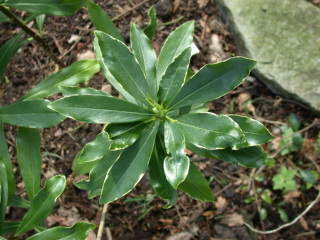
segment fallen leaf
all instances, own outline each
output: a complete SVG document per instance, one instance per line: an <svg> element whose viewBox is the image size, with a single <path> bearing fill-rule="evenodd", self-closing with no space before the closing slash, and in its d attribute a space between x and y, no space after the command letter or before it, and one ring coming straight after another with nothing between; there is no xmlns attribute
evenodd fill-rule
<svg viewBox="0 0 320 240"><path fill-rule="evenodd" d="M204 7L208 4L209 0L197 0L197 2L199 6L199 8L203 8Z"/></svg>
<svg viewBox="0 0 320 240"><path fill-rule="evenodd" d="M285 194L284 196L284 200L288 202L292 200L293 199L298 198L301 194L301 192L297 190L293 191L291 191Z"/></svg>
<svg viewBox="0 0 320 240"><path fill-rule="evenodd" d="M223 218L222 223L230 227L242 226L244 223L243 217L239 214L238 213L235 213L228 215Z"/></svg>
<svg viewBox="0 0 320 240"><path fill-rule="evenodd" d="M90 50L88 50L82 53L79 53L77 56L77 60L82 60L91 59L95 59L95 54Z"/></svg>
<svg viewBox="0 0 320 240"><path fill-rule="evenodd" d="M303 218L305 217L301 217L299 220L299 221L301 225L304 229L304 230L308 231L309 229L309 227L307 221Z"/></svg>
<svg viewBox="0 0 320 240"><path fill-rule="evenodd" d="M227 206L227 202L225 198L221 196L220 195L217 199L216 203L215 201L215 206L219 211L223 211Z"/></svg>

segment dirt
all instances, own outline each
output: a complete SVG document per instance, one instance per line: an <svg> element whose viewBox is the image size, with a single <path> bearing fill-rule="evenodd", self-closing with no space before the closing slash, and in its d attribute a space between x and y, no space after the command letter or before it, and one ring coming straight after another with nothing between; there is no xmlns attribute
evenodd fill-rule
<svg viewBox="0 0 320 240"><path fill-rule="evenodd" d="M164 202L154 196L146 176L131 194L109 205L106 222L114 239L165 239L170 236L174 239L179 239L179 233L185 239L211 240L216 239L319 239L320 223L320 208L319 204L298 223L282 231L266 236L251 234L235 217L235 213L247 217L255 227L269 229L283 224L272 204L267 206L269 217L261 223L259 219L258 207L255 202L246 205L245 200L252 193L252 189L245 189L241 187L248 184L252 170L229 164L217 160L205 159L193 154L192 158L208 178L213 177L211 187L217 196L217 202L213 204L203 203L191 199L182 193L176 206L167 210L163 208ZM73 177L71 169L72 161L77 152L101 130L101 125L85 124L68 119L57 126L42 131L43 174L44 179L57 174L67 175L69 182L68 187L56 206L54 214L47 221L47 226L70 225L79 220L86 220L99 225L101 209L96 199L88 200L86 193L72 186ZM188 20L196 20L195 42L201 52L192 59L192 69L198 69L206 63L218 61L236 55L236 48L227 27L221 20L216 6L211 1L201 0L175 0L173 4L174 10L160 17L161 22L153 46L158 50L166 37L175 27ZM296 113L305 128L313 122L316 116L299 103L274 95L252 75L250 80L229 94L210 104L210 111L218 113L240 113L256 117L263 121L275 135L279 135L278 122L285 122L290 113ZM0 105L6 105L14 102L45 77L57 70L57 67L44 50L35 42L31 42L18 53L9 66L7 73L8 83L0 83ZM71 17L46 17L45 31L48 36L48 42L57 56L64 56L60 59L67 65L76 60L78 55L92 49L92 26L84 9ZM126 1L122 0L104 1L97 1L112 17L122 16L115 22L128 41L129 23L134 22L142 26L147 22L146 13L149 7L158 1L151 0L135 10L129 10L141 1ZM285 157L277 156L275 166L262 170L267 180L255 183L257 187L272 189L272 177L282 165L292 165L314 170L314 165L308 158L305 150ZM304 192L298 197L284 203L281 192L274 192L274 200L277 204L281 202L291 220L306 208L309 202L315 198L317 191L313 188ZM9 38L19 30L13 24L0 24L0 44ZM6 133L14 163L16 164L15 153L15 128L7 126ZM89 86L100 89L107 84L102 74L98 74L90 81ZM319 127L314 127L302 133L309 143L313 142L319 131ZM9 213L10 219L19 219L24 212L12 207ZM75 36L80 36L78 41L69 44L68 40ZM264 147L271 155L274 150L269 146ZM23 196L22 184L19 184L19 191ZM232 220L236 222L232 227L227 224ZM248 99L253 104L244 104ZM227 216L234 216L230 219L226 221ZM17 169L16 178L20 179ZM320 164L318 157L315 162Z"/></svg>

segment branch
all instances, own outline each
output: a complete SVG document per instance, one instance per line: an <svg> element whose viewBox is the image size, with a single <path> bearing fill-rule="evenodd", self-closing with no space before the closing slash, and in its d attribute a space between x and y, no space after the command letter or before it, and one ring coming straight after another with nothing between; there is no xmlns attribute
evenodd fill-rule
<svg viewBox="0 0 320 240"><path fill-rule="evenodd" d="M244 223L245 226L247 227L252 231L256 233L263 234L271 234L277 232L294 224L298 221L306 214L319 202L320 198L320 189L318 193L318 194L315 200L311 202L311 204L299 215L292 221L283 225L282 225L277 228L270 230L266 231L262 231L255 228L249 224L245 222Z"/></svg>
<svg viewBox="0 0 320 240"><path fill-rule="evenodd" d="M2 5L0 5L0 12L1 12L9 18L16 24L24 31L28 34L36 41L40 44L52 59L53 61L61 67L64 67L64 65L53 53L50 48L47 44L45 40L41 37L39 33L34 30L26 25L21 19L14 14L6 7Z"/></svg>

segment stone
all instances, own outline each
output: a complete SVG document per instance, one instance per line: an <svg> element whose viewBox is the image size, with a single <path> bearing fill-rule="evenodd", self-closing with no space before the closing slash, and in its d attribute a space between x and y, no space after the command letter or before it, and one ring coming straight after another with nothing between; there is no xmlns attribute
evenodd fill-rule
<svg viewBox="0 0 320 240"><path fill-rule="evenodd" d="M243 55L254 59L258 61L254 74L276 93L285 97L297 99L308 105L312 109L320 113L320 8L319 8L304 0L214 0L218 5L224 19L230 27L232 32L240 55Z"/></svg>

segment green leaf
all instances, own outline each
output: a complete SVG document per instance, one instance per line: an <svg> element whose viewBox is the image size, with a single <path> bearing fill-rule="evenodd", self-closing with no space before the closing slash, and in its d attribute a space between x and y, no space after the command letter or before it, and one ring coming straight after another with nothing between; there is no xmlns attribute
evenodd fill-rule
<svg viewBox="0 0 320 240"><path fill-rule="evenodd" d="M153 6L148 10L149 22L145 29L144 30L145 35L151 40L152 40L155 35L157 26L157 15L156 10Z"/></svg>
<svg viewBox="0 0 320 240"><path fill-rule="evenodd" d="M1 12L0 13L0 23L9 22L11 21L6 15Z"/></svg>
<svg viewBox="0 0 320 240"><path fill-rule="evenodd" d="M15 178L13 171L13 167L11 161L7 144L4 133L4 127L2 123L0 121L0 162L1 162L5 165L6 169L7 182L8 188L8 200L10 201L14 197L16 189Z"/></svg>
<svg viewBox="0 0 320 240"><path fill-rule="evenodd" d="M143 176L148 166L151 155L154 145L156 135L158 130L159 122L154 122L150 127L146 128L141 135L140 139L136 141L133 145L126 149L124 151L119 159L112 167L110 171L106 177L103 185L102 194L100 199L100 203L108 203L118 199L126 194L131 191L140 180Z"/></svg>
<svg viewBox="0 0 320 240"><path fill-rule="evenodd" d="M39 192L40 188L41 164L40 143L41 140L40 137L40 133L38 129L23 128L19 128L16 139L17 149L17 159L23 179L25 185L26 191L30 200L32 200L37 193Z"/></svg>
<svg viewBox="0 0 320 240"><path fill-rule="evenodd" d="M100 159L91 171L88 180L84 180L74 183L76 184L74 185L83 190L87 190L88 192L89 199L91 199L97 196L101 195L101 193L104 181L110 170L114 164L119 158L122 152L123 151L113 151L109 150L103 157L104 158Z"/></svg>
<svg viewBox="0 0 320 240"><path fill-rule="evenodd" d="M8 202L9 207L10 206L15 207L28 209L30 206L30 201L27 200L16 195Z"/></svg>
<svg viewBox="0 0 320 240"><path fill-rule="evenodd" d="M47 97L56 93L60 92L59 87L63 86L64 87L68 87L75 86L80 83L87 81L95 74L100 70L99 63L95 60L82 60L76 62L65 68L64 68L41 81L38 85L34 87L22 98L23 100L28 99L28 100L42 98Z"/></svg>
<svg viewBox="0 0 320 240"><path fill-rule="evenodd" d="M164 167L164 160L166 156L165 149L163 141L159 136L156 141L151 159L149 165L149 171L150 181L153 188L156 193L163 199L168 201L171 205L175 202L177 195L177 193L175 189L171 186L167 180L165 175L163 165Z"/></svg>
<svg viewBox="0 0 320 240"><path fill-rule="evenodd" d="M22 46L26 44L28 41L23 39L23 34L18 34L16 35L5 42L0 48L0 53L1 51L0 58L0 80L2 80L6 71L7 66L11 60Z"/></svg>
<svg viewBox="0 0 320 240"><path fill-rule="evenodd" d="M95 31L95 36L97 39L99 45L103 60L103 65L109 72L123 88L127 92L142 104L147 103L146 99L156 99L151 90L151 87L147 81L142 71L135 58L126 45L111 36L100 31Z"/></svg>
<svg viewBox="0 0 320 240"><path fill-rule="evenodd" d="M171 108L179 108L185 106L196 104L209 102L223 96L224 95L235 88L242 83L244 79L248 76L250 72L255 66L256 62L250 59L245 58L241 57L235 57L229 59L225 61L214 64L210 64L206 65L197 73L183 86L181 90L172 103Z"/></svg>
<svg viewBox="0 0 320 240"><path fill-rule="evenodd" d="M88 88L70 87L59 87L60 90L58 91L61 92L64 96L65 97L75 95L96 95L111 96L109 93L99 90L92 88Z"/></svg>
<svg viewBox="0 0 320 240"><path fill-rule="evenodd" d="M180 184L185 181L186 178L188 174L190 164L190 160L185 154L181 154L181 155L172 156L172 157L169 156L164 159L164 164L163 166L164 170L167 180L171 185L174 189L177 189Z"/></svg>
<svg viewBox="0 0 320 240"><path fill-rule="evenodd" d="M285 166L282 166L279 172L272 178L273 184L273 189L276 190L284 190L285 192L298 189L297 188L295 179L296 173L297 175L297 170L293 169L286 168Z"/></svg>
<svg viewBox="0 0 320 240"><path fill-rule="evenodd" d="M22 127L39 128L44 128L52 126L57 124L64 120L63 116L52 110L47 107L50 102L46 100L31 100L29 101L18 102L4 107L0 107L0 121L10 124Z"/></svg>
<svg viewBox="0 0 320 240"><path fill-rule="evenodd" d="M91 170L101 158L105 155L108 150L109 144L109 137L107 133L103 132L100 132L94 140L86 144L83 148L76 156L73 162L72 170L78 175L89 173Z"/></svg>
<svg viewBox="0 0 320 240"><path fill-rule="evenodd" d="M6 234L10 233L14 233L17 229L20 223L21 222L9 221L4 221L1 226L0 235L6 235ZM0 240L2 240L1 237L2 236L0 236Z"/></svg>
<svg viewBox="0 0 320 240"><path fill-rule="evenodd" d="M88 12L91 19L97 31L98 30L104 32L121 41L124 42L124 40L122 36L119 31L114 24L110 16L98 5L91 1L87 1Z"/></svg>
<svg viewBox="0 0 320 240"><path fill-rule="evenodd" d="M86 0L40 0L42 1L36 0L9 0L5 2L5 5L14 8L24 11L31 12L29 13L43 14L57 16L66 16L74 14L74 13L84 5L85 1Z"/></svg>
<svg viewBox="0 0 320 240"><path fill-rule="evenodd" d="M2 226L5 218L8 201L8 185L7 180L6 167L4 163L2 162L0 162L0 233L2 230Z"/></svg>
<svg viewBox="0 0 320 240"><path fill-rule="evenodd" d="M191 46L193 40L194 22L195 21L188 21L180 26L174 31L170 33L163 46L160 53L158 62L157 67L157 86L159 86L162 78L170 64L173 62L176 57L180 55L183 51Z"/></svg>
<svg viewBox="0 0 320 240"><path fill-rule="evenodd" d="M164 168L164 172L168 182L171 184L174 189L177 189L180 184L186 179L189 170L190 160L186 155L184 151L185 149L185 139L183 135L177 127L176 125L166 120L164 127L164 138L165 144L167 151L167 153L172 155L165 158L163 168Z"/></svg>
<svg viewBox="0 0 320 240"><path fill-rule="evenodd" d="M271 140L273 137L266 127L265 128L263 124L256 120L248 118L248 117L237 115L229 115L234 121L238 123L246 138L247 142L245 145L249 146L253 146L263 144Z"/></svg>
<svg viewBox="0 0 320 240"><path fill-rule="evenodd" d="M297 114L291 113L289 116L288 120L288 124L294 131L298 131L299 130L301 126L301 122L300 121L296 115Z"/></svg>
<svg viewBox="0 0 320 240"><path fill-rule="evenodd" d="M146 126L144 122L139 122L135 124L128 123L120 124L112 124L107 127L106 130L109 133L112 140L110 148L112 150L117 150L124 149L133 144L140 136L143 130Z"/></svg>
<svg viewBox="0 0 320 240"><path fill-rule="evenodd" d="M287 214L285 210L281 208L278 208L278 213L280 217L280 219L284 222L289 222L289 219Z"/></svg>
<svg viewBox="0 0 320 240"><path fill-rule="evenodd" d="M188 149L189 149L193 152L203 156L205 157L218 159L234 164L239 164L246 167L253 168L260 167L264 165L267 160L268 156L267 155L260 146L254 146L240 149L240 150L223 149L219 150L208 150L199 148L191 144L188 144Z"/></svg>
<svg viewBox="0 0 320 240"><path fill-rule="evenodd" d="M142 30L138 28L134 23L133 25L132 23L130 32L131 46L133 52L146 78L152 92L152 96L156 96L157 94L156 70L156 65L157 57L155 51L152 46L151 42L148 37L144 34Z"/></svg>
<svg viewBox="0 0 320 240"><path fill-rule="evenodd" d="M184 84L190 61L191 55L191 48L187 48L176 58L174 60L168 67L164 75L160 84L160 87L159 94L161 102L165 104L167 106L169 106L180 90L183 85Z"/></svg>
<svg viewBox="0 0 320 240"><path fill-rule="evenodd" d="M63 240L83 240L87 239L88 233L95 228L95 225L88 223L84 222L81 222L77 223L71 227L54 227L44 231L36 234L26 239L29 240L44 240L42 239L49 240L58 240L56 239Z"/></svg>
<svg viewBox="0 0 320 240"><path fill-rule="evenodd" d="M98 39L99 38L95 37L93 42L95 54L97 59L99 62L105 76L109 83L111 83L114 88L127 100L132 103L137 104L137 102L134 97L129 94L112 74L104 62L104 54L101 49L99 44L100 44Z"/></svg>
<svg viewBox="0 0 320 240"><path fill-rule="evenodd" d="M191 113L189 114L183 115L177 119L176 123L184 134L187 143L191 143L199 147L210 149L214 149L231 148L240 143L244 140L244 136L241 130L238 125L232 119L227 116L223 115L216 115L212 113Z"/></svg>
<svg viewBox="0 0 320 240"><path fill-rule="evenodd" d="M49 107L54 110L66 116L77 120L82 121L93 123L112 123L131 122L148 119L153 115L146 110L138 106L123 100L113 97L94 95L76 95L74 96L66 97L58 100L50 104Z"/></svg>
<svg viewBox="0 0 320 240"><path fill-rule="evenodd" d="M32 229L43 222L46 217L50 214L54 206L57 199L63 192L65 188L66 184L66 178L61 175L57 175L47 180L44 188L38 192L38 194L32 199L30 208L23 218L15 235L20 235L25 232Z"/></svg>
<svg viewBox="0 0 320 240"><path fill-rule="evenodd" d="M43 32L43 28L46 15L42 14L40 16L39 14L36 18L36 22L37 28L41 35Z"/></svg>
<svg viewBox="0 0 320 240"><path fill-rule="evenodd" d="M316 183L319 177L318 178L318 173L316 171L306 170L300 169L299 171L300 175L304 182L311 185L312 186Z"/></svg>
<svg viewBox="0 0 320 240"><path fill-rule="evenodd" d="M203 201L209 202L213 202L214 201L214 197L210 188L209 184L205 178L195 165L191 162L189 172L187 177L184 182L180 183L179 189L191 196L193 198Z"/></svg>

